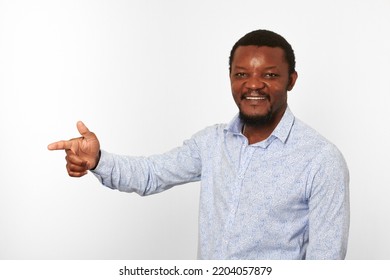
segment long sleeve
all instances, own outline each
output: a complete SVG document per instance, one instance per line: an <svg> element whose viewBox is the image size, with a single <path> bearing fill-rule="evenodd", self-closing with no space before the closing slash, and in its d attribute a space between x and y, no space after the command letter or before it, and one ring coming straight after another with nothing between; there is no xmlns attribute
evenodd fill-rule
<svg viewBox="0 0 390 280"><path fill-rule="evenodd" d="M345 162L342 156L334 146L329 145L326 151L320 153L316 163L318 167L312 177L312 183L309 200L309 242L306 255L306 259L344 259L346 255L349 226L349 173Z"/></svg>
<svg viewBox="0 0 390 280"><path fill-rule="evenodd" d="M110 188L126 192L135 192L142 196L158 193L177 185L200 180L201 164L199 153L195 139L191 139L184 142L183 146L174 149L164 154L147 157L135 157L118 155L112 154L102 150L100 160L98 166L92 172L99 180L102 184Z"/></svg>

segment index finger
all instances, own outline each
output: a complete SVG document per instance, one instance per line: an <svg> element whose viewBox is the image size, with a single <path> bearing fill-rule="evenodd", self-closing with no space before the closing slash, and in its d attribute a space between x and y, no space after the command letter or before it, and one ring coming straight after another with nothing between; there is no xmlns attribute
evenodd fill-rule
<svg viewBox="0 0 390 280"><path fill-rule="evenodd" d="M48 149L51 150L66 150L71 149L72 143L71 145L71 141L67 141L63 140L61 141L55 142L48 145Z"/></svg>

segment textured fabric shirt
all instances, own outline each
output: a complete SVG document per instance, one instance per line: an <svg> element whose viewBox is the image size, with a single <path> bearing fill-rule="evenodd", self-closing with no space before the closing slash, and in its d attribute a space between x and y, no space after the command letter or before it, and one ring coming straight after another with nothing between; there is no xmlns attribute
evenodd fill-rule
<svg viewBox="0 0 390 280"><path fill-rule="evenodd" d="M146 157L135 157L115 155L102 151L100 162L93 172L105 186L127 192L135 192L141 195L154 194L168 189L176 185L201 180L199 219L199 243L198 258L203 259L344 259L346 254L349 225L349 174L344 158L336 147L315 131L293 116L288 107L283 118L270 136L264 141L249 145L246 137L241 133L243 125L237 115L230 123L211 126L199 132L181 146L163 154Z"/></svg>

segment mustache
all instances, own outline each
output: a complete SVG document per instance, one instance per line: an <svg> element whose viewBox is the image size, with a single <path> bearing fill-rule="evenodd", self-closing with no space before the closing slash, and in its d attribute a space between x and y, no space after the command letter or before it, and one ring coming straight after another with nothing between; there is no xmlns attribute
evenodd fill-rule
<svg viewBox="0 0 390 280"><path fill-rule="evenodd" d="M270 98L270 96L261 90L255 89L257 90L248 90L247 92L243 93L243 95L241 97L242 100L247 98L248 97L263 97L269 100Z"/></svg>

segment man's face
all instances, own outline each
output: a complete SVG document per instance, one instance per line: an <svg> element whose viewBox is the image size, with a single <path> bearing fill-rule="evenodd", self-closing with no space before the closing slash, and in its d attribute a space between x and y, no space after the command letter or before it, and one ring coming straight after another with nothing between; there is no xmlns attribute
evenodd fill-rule
<svg viewBox="0 0 390 280"><path fill-rule="evenodd" d="M289 68L282 48L276 47L241 46L236 49L232 62L230 77L233 97L239 109L241 118L245 123L255 125L276 125L282 117L287 106L287 91L292 89L297 78L297 72L289 74L288 70Z"/></svg>

